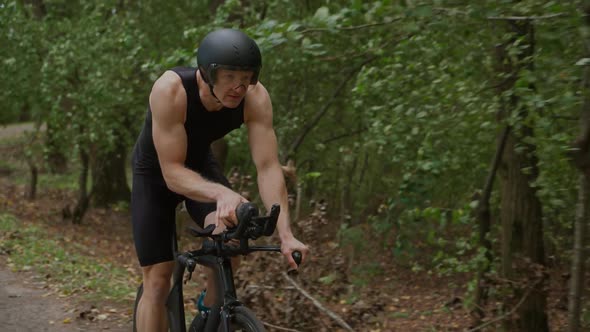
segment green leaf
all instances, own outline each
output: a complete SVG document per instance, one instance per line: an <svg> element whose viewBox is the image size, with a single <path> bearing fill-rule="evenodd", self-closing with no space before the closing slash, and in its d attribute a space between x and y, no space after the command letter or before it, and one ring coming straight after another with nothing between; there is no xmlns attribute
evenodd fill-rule
<svg viewBox="0 0 590 332"><path fill-rule="evenodd" d="M327 20L329 17L329 8L324 6L323 6L319 8L318 8L316 12L315 11L314 19L320 21L327 21Z"/></svg>
<svg viewBox="0 0 590 332"><path fill-rule="evenodd" d="M305 176L306 178L311 179L317 178L321 176L323 174L320 172L308 172L310 173L306 173Z"/></svg>

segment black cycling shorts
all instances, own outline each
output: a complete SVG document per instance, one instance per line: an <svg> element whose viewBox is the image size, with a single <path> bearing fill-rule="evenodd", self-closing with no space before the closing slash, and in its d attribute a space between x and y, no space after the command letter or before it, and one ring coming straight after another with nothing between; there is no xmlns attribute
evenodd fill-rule
<svg viewBox="0 0 590 332"><path fill-rule="evenodd" d="M131 199L131 206L133 233L135 246L139 262L142 267L173 260L173 234L175 227L176 208L183 200L190 216L198 225L203 226L205 217L210 213L216 210L216 203L204 203L191 200L168 189L160 174L155 175L145 174L138 174L134 171L133 176ZM208 158L204 164L197 172L202 176L210 181L222 184L231 189L229 182L222 172L220 167L210 153Z"/></svg>

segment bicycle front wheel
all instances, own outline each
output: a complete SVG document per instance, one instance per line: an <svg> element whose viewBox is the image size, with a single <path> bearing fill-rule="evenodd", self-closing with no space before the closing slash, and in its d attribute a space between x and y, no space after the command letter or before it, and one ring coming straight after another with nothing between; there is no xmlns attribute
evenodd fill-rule
<svg viewBox="0 0 590 332"><path fill-rule="evenodd" d="M266 332L264 326L260 320L258 320L253 312L247 308L242 306L234 307L229 323L229 331L234 332ZM203 332L206 323L201 316L196 316L189 329L190 332ZM224 331L223 327L223 323L220 323L217 331L222 332Z"/></svg>
<svg viewBox="0 0 590 332"><path fill-rule="evenodd" d="M235 332L267 332L263 324L255 315L251 310L246 307L239 306L234 309L233 314L230 321L230 331ZM222 331L222 327L221 325L219 331Z"/></svg>

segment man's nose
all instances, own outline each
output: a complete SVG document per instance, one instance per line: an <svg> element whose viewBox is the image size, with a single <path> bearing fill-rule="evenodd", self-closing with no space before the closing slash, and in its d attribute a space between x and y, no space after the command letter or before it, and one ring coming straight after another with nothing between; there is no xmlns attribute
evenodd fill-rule
<svg viewBox="0 0 590 332"><path fill-rule="evenodd" d="M233 89L237 91L242 91L242 89L247 89L246 85L242 83L241 83L236 87Z"/></svg>

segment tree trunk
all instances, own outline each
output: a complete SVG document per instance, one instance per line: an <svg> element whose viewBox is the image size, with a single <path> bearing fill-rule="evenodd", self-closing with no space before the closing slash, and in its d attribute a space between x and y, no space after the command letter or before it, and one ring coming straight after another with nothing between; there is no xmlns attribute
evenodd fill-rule
<svg viewBox="0 0 590 332"><path fill-rule="evenodd" d="M28 102L27 102L21 107L21 111L18 116L18 122L26 122L31 121L31 108Z"/></svg>
<svg viewBox="0 0 590 332"><path fill-rule="evenodd" d="M539 276L538 266L544 266L544 252L541 203L536 195L536 189L530 186L538 177L537 161L534 155L535 147L523 143L523 139L509 133L504 157L504 171L502 175L501 195L502 245L502 275L509 280L528 280L515 291L517 301L523 297L527 296L518 309L518 321L512 326L521 331L549 331L546 312L546 294L544 290L544 275L542 270ZM506 307L514 305L513 299L505 299ZM525 148L525 152L516 152L517 145ZM522 171L526 168L530 169L530 173Z"/></svg>
<svg viewBox="0 0 590 332"><path fill-rule="evenodd" d="M45 142L46 158L50 172L54 174L64 174L67 170L67 159L61 148L58 140L56 137L56 131L53 126L49 121L48 121L45 136L46 134Z"/></svg>
<svg viewBox="0 0 590 332"><path fill-rule="evenodd" d="M220 6L224 3L225 3L225 0L212 0L209 5L209 9L211 13L212 14L216 14L217 8Z"/></svg>
<svg viewBox="0 0 590 332"><path fill-rule="evenodd" d="M124 201L129 201L130 197L130 190L127 182L126 169L126 148L124 144L118 143L112 151L104 152L98 151L92 162L92 182L93 204L99 207L106 207L112 204Z"/></svg>
<svg viewBox="0 0 590 332"><path fill-rule="evenodd" d="M571 271L571 280L568 303L569 322L568 332L576 332L580 330L581 303L584 296L584 279L586 267L586 248L587 236L586 238L587 225L590 219L588 208L590 201L590 69L587 65L584 69L582 92L584 96L580 119L580 134L576 140L572 145L572 160L574 165L580 172L578 203L577 212L574 230L574 247ZM586 28L590 28L590 1L586 1L583 12L585 19L584 24ZM590 54L590 47L587 45L590 40L590 35L586 31L582 38L587 48L584 52L587 58Z"/></svg>
<svg viewBox="0 0 590 332"><path fill-rule="evenodd" d="M479 246L486 249L486 265L480 267L476 276L477 284L475 294L475 307L472 313L475 319L474 325L480 325L481 319L485 316L483 308L487 300L487 286L484 285L485 275L490 269L490 265L493 259L492 252L492 245L489 239L489 233L491 229L491 216L490 199L499 165L503 155L508 135L511 130L511 126L506 126L499 137L498 140L496 152L478 204L476 212L476 216L479 226Z"/></svg>
<svg viewBox="0 0 590 332"><path fill-rule="evenodd" d="M28 200L32 201L36 199L36 195L38 179L38 169L36 165L31 156L27 156L26 160L29 167L30 173L30 180L27 192L26 197Z"/></svg>
<svg viewBox="0 0 590 332"><path fill-rule="evenodd" d="M37 20L41 20L42 19L46 16L47 12L46 7L43 1L41 0L24 0L21 2L25 5L29 5L32 7L32 11L33 15Z"/></svg>
<svg viewBox="0 0 590 332"><path fill-rule="evenodd" d="M574 247L571 271L571 281L568 300L569 325L568 332L576 332L580 331L581 304L584 297L584 282L586 251L586 230L589 217L587 208L590 203L590 179L588 170L585 171L588 173L580 175L580 182L578 203L576 220L575 224Z"/></svg>
<svg viewBox="0 0 590 332"><path fill-rule="evenodd" d="M83 218L88 208L90 198L87 192L87 181L89 170L89 154L85 151L80 151L80 156L81 164L82 168L79 177L79 185L77 205L75 207L72 216L72 222L75 224L81 224Z"/></svg>
<svg viewBox="0 0 590 332"><path fill-rule="evenodd" d="M536 180L539 174L534 145L527 143L534 135L533 130L525 121L528 112L519 103L519 99L514 92L508 97L503 97L502 109L499 113L499 120L503 123L510 113L518 112L516 116L519 120L517 126L507 136L500 170L501 188L501 201L502 243L501 247L502 257L501 273L504 279L515 281L510 286L513 290L514 298L505 295L504 306L507 311L516 309L516 317L505 322L505 329L509 331L527 331L543 332L549 330L546 312L546 301L545 282L546 282L543 235L542 206L536 194L536 188L531 186ZM513 90L520 71L526 66L528 70L533 70L532 59L534 52L534 26L528 21L509 21L510 31L514 39L498 47L498 72L508 79L498 86L501 97L505 91ZM508 55L507 47L517 39L529 47L521 47L516 62ZM533 86L528 87L534 91Z"/></svg>

